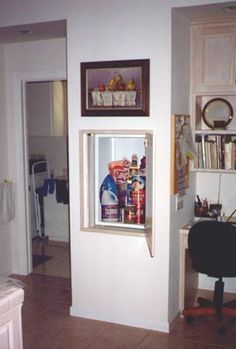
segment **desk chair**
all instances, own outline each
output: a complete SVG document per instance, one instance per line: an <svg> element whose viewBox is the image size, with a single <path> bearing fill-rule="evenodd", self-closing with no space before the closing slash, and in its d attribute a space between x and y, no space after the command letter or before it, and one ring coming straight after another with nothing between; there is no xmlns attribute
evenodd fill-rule
<svg viewBox="0 0 236 349"><path fill-rule="evenodd" d="M219 334L225 334L225 330L222 326L222 316L225 314L236 317L236 300L223 304L224 284L222 280L223 277L236 277L236 228L228 223L213 221L202 221L193 225L189 232L188 243L189 253L192 260L192 268L196 271L218 279L215 283L213 302L207 300L200 297L197 299L199 306L184 309L182 314L190 324L193 320L193 316L206 315L216 315Z"/></svg>

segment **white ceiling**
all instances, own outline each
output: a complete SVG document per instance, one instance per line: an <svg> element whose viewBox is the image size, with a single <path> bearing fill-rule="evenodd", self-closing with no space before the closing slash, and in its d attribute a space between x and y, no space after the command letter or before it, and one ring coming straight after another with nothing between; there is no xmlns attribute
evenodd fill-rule
<svg viewBox="0 0 236 349"><path fill-rule="evenodd" d="M58 38L66 38L66 20L60 20L56 21L36 23L21 25L0 28L0 43L6 44L19 42L41 40L53 39ZM181 11L190 21L200 20L198 19L217 17L236 17L236 1L229 1L231 2L226 2L214 4L197 6L177 7L173 10ZM230 7L235 6L235 10L230 11Z"/></svg>
<svg viewBox="0 0 236 349"><path fill-rule="evenodd" d="M58 21L47 22L28 24L15 26L5 27L0 28L0 43L6 44L20 42L28 41L43 40L59 38L66 38L66 20L60 20Z"/></svg>

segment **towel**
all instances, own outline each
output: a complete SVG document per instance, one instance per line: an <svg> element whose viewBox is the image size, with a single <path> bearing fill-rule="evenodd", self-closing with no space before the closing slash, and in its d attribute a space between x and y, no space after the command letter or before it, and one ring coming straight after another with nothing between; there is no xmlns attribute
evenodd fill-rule
<svg viewBox="0 0 236 349"><path fill-rule="evenodd" d="M69 200L69 195L67 185L67 180L60 179L56 179L56 199L58 203L61 203L68 204Z"/></svg>
<svg viewBox="0 0 236 349"><path fill-rule="evenodd" d="M15 191L14 184L10 182L1 182L0 185L0 224L3 225L8 223L14 219L15 215Z"/></svg>

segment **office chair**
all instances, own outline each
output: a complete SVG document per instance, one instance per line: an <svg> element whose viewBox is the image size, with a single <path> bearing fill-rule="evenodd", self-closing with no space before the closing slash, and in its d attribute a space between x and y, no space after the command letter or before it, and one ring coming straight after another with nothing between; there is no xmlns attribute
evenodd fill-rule
<svg viewBox="0 0 236 349"><path fill-rule="evenodd" d="M226 331L222 326L223 314L236 317L236 300L223 304L224 286L223 277L236 277L236 228L228 223L213 221L202 221L193 225L189 232L188 243L189 252L192 262L192 268L196 271L218 279L215 283L213 302L212 302L200 297L197 300L199 307L185 308L182 313L188 323L192 322L194 316L205 315L216 315L217 323L218 333L224 335Z"/></svg>

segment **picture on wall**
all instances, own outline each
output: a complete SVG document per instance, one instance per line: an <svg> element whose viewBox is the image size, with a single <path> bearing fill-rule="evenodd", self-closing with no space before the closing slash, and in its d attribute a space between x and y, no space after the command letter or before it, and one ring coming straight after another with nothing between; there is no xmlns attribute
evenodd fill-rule
<svg viewBox="0 0 236 349"><path fill-rule="evenodd" d="M149 116L149 71L149 59L142 59L140 60L112 61L93 62L81 63L81 110L82 116Z"/></svg>

